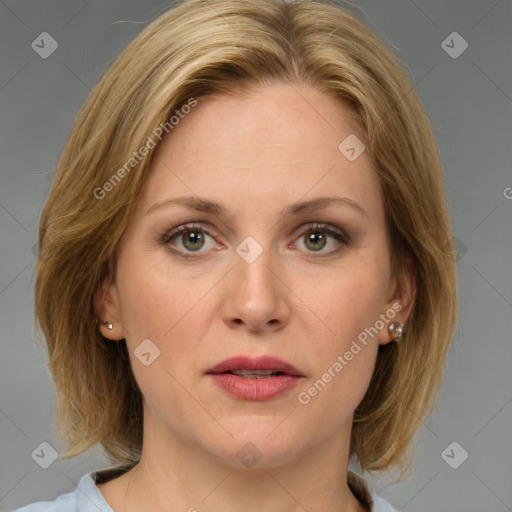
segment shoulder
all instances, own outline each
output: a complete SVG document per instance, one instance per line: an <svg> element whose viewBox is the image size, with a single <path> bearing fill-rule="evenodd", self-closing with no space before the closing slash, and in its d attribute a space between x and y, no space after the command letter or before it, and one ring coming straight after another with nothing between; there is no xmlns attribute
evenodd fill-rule
<svg viewBox="0 0 512 512"><path fill-rule="evenodd" d="M30 504L17 509L13 512L106 512L112 512L111 508L105 501L96 486L95 479L95 472L91 472L83 476L74 490L68 493L60 495L52 501L42 501Z"/></svg>
<svg viewBox="0 0 512 512"><path fill-rule="evenodd" d="M369 481L360 475L349 470L347 476L347 482L351 490L358 499L367 507L370 512L397 512L390 503L377 495L375 490Z"/></svg>
<svg viewBox="0 0 512 512"><path fill-rule="evenodd" d="M387 501L380 497L376 496L374 496L374 512L397 512L395 508Z"/></svg>
<svg viewBox="0 0 512 512"><path fill-rule="evenodd" d="M79 512L76 493L76 489L75 491L58 496L57 498L51 501L42 501L30 504L17 509L12 512Z"/></svg>

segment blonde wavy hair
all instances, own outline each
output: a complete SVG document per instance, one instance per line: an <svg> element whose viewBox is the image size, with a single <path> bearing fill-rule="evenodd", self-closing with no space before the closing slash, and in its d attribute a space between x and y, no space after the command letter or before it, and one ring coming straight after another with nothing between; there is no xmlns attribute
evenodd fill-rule
<svg viewBox="0 0 512 512"><path fill-rule="evenodd" d="M140 460L143 426L142 396L132 372L125 342L111 343L99 333L93 297L102 284L113 282L116 266L116 249L147 177L155 148L149 149L124 178L101 199L93 192L104 185L173 113L192 98L200 100L219 93L235 94L248 84L288 83L294 86L310 86L350 105L366 137L364 142L378 172L386 215L393 271L408 263L415 270L417 291L405 340L380 347L373 377L366 394L354 413L350 454L363 470L378 471L398 466L402 475L411 462L409 448L415 432L438 398L444 370L445 358L453 333L456 316L456 279L452 236L444 195L442 171L436 143L428 120L404 70L382 41L350 12L333 3L314 0L208 0L186 0L168 10L146 27L127 47L106 72L81 109L60 158L40 224L35 291L35 318L47 342L49 365L57 390L55 421L69 448L61 457L74 457L100 442L110 460L128 465Z"/></svg>

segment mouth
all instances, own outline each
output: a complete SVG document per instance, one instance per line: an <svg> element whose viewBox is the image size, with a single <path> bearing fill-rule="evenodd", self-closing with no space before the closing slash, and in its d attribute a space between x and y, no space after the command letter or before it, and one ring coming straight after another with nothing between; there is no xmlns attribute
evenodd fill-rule
<svg viewBox="0 0 512 512"><path fill-rule="evenodd" d="M238 376L247 379L259 379L279 376L282 375L287 375L281 371L269 370L247 370L241 369L237 370L225 372L227 374L237 375Z"/></svg>
<svg viewBox="0 0 512 512"><path fill-rule="evenodd" d="M283 360L270 356L261 356L256 358L245 356L239 356L221 362L210 369L206 373L214 382L218 386L230 395L242 400L250 400L257 401L268 400L284 393L295 387L304 376L297 368Z"/></svg>
<svg viewBox="0 0 512 512"><path fill-rule="evenodd" d="M219 363L206 372L209 374L230 374L239 376L243 378L268 378L286 375L300 377L304 377L300 371L291 364L281 359L271 356L261 356L257 357L243 356L238 356L223 361Z"/></svg>

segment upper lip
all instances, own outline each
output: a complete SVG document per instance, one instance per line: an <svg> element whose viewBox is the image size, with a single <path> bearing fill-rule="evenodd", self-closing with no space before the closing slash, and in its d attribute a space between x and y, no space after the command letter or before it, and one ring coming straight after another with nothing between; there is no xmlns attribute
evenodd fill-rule
<svg viewBox="0 0 512 512"><path fill-rule="evenodd" d="M301 372L295 367L289 363L281 359L271 356L266 355L264 356L255 357L247 356L238 356L227 359L210 368L207 372L209 374L219 374L236 370L271 370L294 376L303 376Z"/></svg>

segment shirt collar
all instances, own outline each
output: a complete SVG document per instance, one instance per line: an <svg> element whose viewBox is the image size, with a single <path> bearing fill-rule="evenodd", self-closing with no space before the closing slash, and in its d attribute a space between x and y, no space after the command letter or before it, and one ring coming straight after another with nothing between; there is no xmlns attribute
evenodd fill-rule
<svg viewBox="0 0 512 512"><path fill-rule="evenodd" d="M377 496L375 491L370 482L360 475L348 469L347 476L347 483L354 496L371 512L395 512L393 508L386 502ZM98 501L104 501L99 508L105 511L110 511L111 509L106 502L96 486L96 484L100 484L120 476L131 469L133 465L128 466L117 467L111 467L101 470L93 471L84 476L79 485L82 491L88 490L88 494L92 494L95 502L99 505Z"/></svg>

